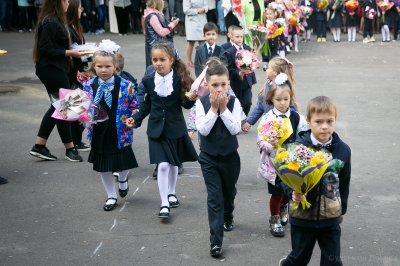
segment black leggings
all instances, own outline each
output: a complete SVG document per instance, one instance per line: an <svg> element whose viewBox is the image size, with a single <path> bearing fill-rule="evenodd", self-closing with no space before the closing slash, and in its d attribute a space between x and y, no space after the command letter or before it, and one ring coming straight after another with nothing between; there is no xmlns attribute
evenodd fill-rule
<svg viewBox="0 0 400 266"><path fill-rule="evenodd" d="M119 34L127 34L127 30L129 21L129 7L121 8L123 7L116 7L115 5L115 11L117 19L118 28L119 30Z"/></svg>
<svg viewBox="0 0 400 266"><path fill-rule="evenodd" d="M50 65L44 66L46 67L36 69L36 74L44 85L46 89L48 94L58 93L60 88L66 88L68 89L70 85L67 73L56 67ZM45 114L42 120L38 134L37 136L47 140L56 124L61 139L64 144L70 143L72 142L71 123L66 121L53 118L51 116L56 109L51 105L47 112Z"/></svg>
<svg viewBox="0 0 400 266"><path fill-rule="evenodd" d="M366 38L369 33L370 37L372 37L373 36L372 25L373 20L369 19L364 17L364 32L363 37Z"/></svg>

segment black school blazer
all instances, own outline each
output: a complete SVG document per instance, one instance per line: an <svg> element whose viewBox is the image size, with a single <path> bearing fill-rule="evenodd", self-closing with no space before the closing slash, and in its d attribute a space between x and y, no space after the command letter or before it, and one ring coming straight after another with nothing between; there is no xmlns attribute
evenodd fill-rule
<svg viewBox="0 0 400 266"><path fill-rule="evenodd" d="M239 74L239 70L236 65L235 61L235 57L237 50L235 46L233 46L226 51L229 53L228 60L228 67L230 79L230 83L232 90L236 91L237 90L245 90L248 88L252 88L253 84L257 83L256 77L254 72L250 74L246 74L243 79L244 80L240 80ZM251 51L251 48L243 43L242 45L245 50Z"/></svg>
<svg viewBox="0 0 400 266"><path fill-rule="evenodd" d="M144 77L142 81L147 93L145 99L141 104L139 112L134 115L133 118L136 123L142 121L146 116L150 114L147 129L147 135L151 138L159 138L163 133L167 139L176 139L188 134L185 120L183 115L181 106L189 110L193 106L195 102L185 98L184 104L182 103L181 96L181 82L175 71L173 74L173 90L172 94L166 97L159 97L155 91L154 92L155 86L154 82L155 72Z"/></svg>
<svg viewBox="0 0 400 266"><path fill-rule="evenodd" d="M36 68L41 68L50 65L54 66L66 72L70 71L69 70L70 64L69 58L65 57L65 51L70 49L70 45L69 38L68 34L63 26L56 16L50 15L42 20L39 25L38 42L38 51L39 57L36 63Z"/></svg>

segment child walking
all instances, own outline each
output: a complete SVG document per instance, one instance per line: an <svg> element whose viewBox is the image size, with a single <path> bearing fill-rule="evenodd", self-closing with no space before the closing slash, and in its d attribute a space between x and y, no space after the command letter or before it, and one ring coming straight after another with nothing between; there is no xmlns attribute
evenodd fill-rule
<svg viewBox="0 0 400 266"><path fill-rule="evenodd" d="M341 29L343 26L343 22L341 14L342 10L344 6L344 1L343 1L337 6L335 6L335 2L333 0L332 3L327 7L330 11L330 16L328 24L328 27L332 29L332 31L334 38L334 42L340 42Z"/></svg>
<svg viewBox="0 0 400 266"><path fill-rule="evenodd" d="M326 172L319 182L315 185L313 189L306 194L307 201L312 204L310 208L303 211L293 211L293 202L299 202L306 196L298 194L288 187L284 185L285 193L290 199L289 210L289 221L291 225L291 234L292 250L288 257L281 260L279 266L290 266L307 265L310 261L315 244L317 240L321 251L320 265L343 266L340 256L340 241L341 231L340 224L342 223L347 210L351 172L351 151L348 145L344 143L334 131L337 117L336 108L332 100L325 96L320 96L310 100L307 106L307 123L311 130L300 132L294 144L300 144L317 149L325 148L332 154L332 158L341 160L344 164L338 175ZM323 184L327 184L328 188L324 188Z"/></svg>
<svg viewBox="0 0 400 266"><path fill-rule="evenodd" d="M313 20L311 17L307 17L303 16L303 22L304 20L307 25L305 27L306 32L306 36L300 41L302 42L306 42L311 43L311 31L313 28ZM315 9L315 4L314 4L316 1L313 2L312 0L302 0L301 3L301 5Z"/></svg>
<svg viewBox="0 0 400 266"><path fill-rule="evenodd" d="M108 198L104 206L104 211L109 211L113 209L117 202L117 197L115 187L115 179L112 173L118 173L119 191L120 197L125 197L128 193L129 189L127 177L130 169L138 167L136 159L131 146L133 139L133 130L128 128L125 124L125 120L129 117L138 112L139 108L136 97L136 85L118 76L116 70L117 66L115 53L119 47L112 42L107 45L99 44L99 49L93 56L93 62L88 72L98 77L94 78L85 82L83 86L83 90L89 93L92 102L101 106L107 114L109 119L91 126L88 129L88 139L91 145L91 150L88 161L93 164L93 170L99 172L104 186L108 195Z"/></svg>
<svg viewBox="0 0 400 266"><path fill-rule="evenodd" d="M266 97L266 103L270 106L274 106L269 112L265 114L260 122L260 126L267 122L279 117L284 118L289 118L293 129L291 136L281 145L290 144L294 142L298 133L303 130L308 129L304 117L295 111L291 111L289 107L292 105L297 106L295 95L295 88L285 73L281 73L276 76L275 81L271 83L269 90ZM268 181L268 191L271 195L270 202L270 211L271 215L269 221L269 230L274 237L283 237L285 234L282 227L288 223L287 214L287 209L288 197L284 195L283 184L279 177L277 175L275 179L266 178ZM257 144L262 151L261 160L268 159L267 155L273 150L273 146L264 140L260 132L258 132L257 140ZM261 170L259 167L259 173Z"/></svg>
<svg viewBox="0 0 400 266"><path fill-rule="evenodd" d="M179 206L179 202L176 196L175 188L178 175L178 167L181 163L191 161L197 161L198 156L188 135L184 118L181 107L189 109L195 104L196 95L192 95L192 99L188 99L184 94L190 90L193 80L185 63L177 57L172 48L167 42L159 42L154 45L151 54L153 65L156 71L144 77L142 82L147 94L139 112L135 114L126 121L129 128L136 127L137 123L141 122L146 116L150 114L147 132L149 142L150 164L158 164L158 168L157 179L161 201L161 206L159 214L159 218L169 218L170 208L175 208Z"/></svg>
<svg viewBox="0 0 400 266"><path fill-rule="evenodd" d="M199 156L199 161L207 189L208 218L210 230L211 256L218 256L222 254L223 231L231 231L233 228L233 219L234 201L236 193L235 186L240 173L240 158L237 151L238 143L236 135L240 130L241 126L240 103L235 97L226 95L230 84L228 70L222 65L217 64L207 68L205 85L210 92L207 96L201 97L196 103L196 126L199 132L200 138L200 146L201 152Z"/></svg>
<svg viewBox="0 0 400 266"><path fill-rule="evenodd" d="M288 42L289 41L290 43L293 37L293 41L294 47L295 52L299 52L298 47L298 34L300 29L299 26L288 26L292 29L289 30ZM296 0L293 0L292 3L292 4L295 9L299 9L298 2L300 1Z"/></svg>

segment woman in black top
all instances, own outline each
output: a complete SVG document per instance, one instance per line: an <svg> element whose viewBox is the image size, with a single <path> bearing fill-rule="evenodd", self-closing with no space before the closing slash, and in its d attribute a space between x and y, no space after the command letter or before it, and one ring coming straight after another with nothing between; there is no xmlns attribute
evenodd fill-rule
<svg viewBox="0 0 400 266"><path fill-rule="evenodd" d="M80 22L81 12L82 14L83 9L79 0L70 0L66 16L68 27L70 34L71 44L75 43L79 45L85 44L85 40L83 36L83 28ZM71 66L68 75L69 80L71 89L80 88L83 86L77 81L77 71L84 72L86 67L88 67L88 63L81 60L81 58L72 58L73 66ZM75 148L79 151L89 151L90 147L86 145L82 141L82 135L84 128L82 124L78 121L71 122L72 137Z"/></svg>
<svg viewBox="0 0 400 266"><path fill-rule="evenodd" d="M58 97L58 92L60 88L69 88L69 83L68 74L70 67L70 62L69 57L81 58L82 54L77 50L70 50L71 43L65 14L68 8L68 0L45 0L39 18L35 35L35 45L33 51L33 57L36 69L36 74L44 85L49 95ZM45 160L56 160L57 158L50 153L46 146L47 140L56 124L61 139L65 146L66 150L65 158L71 161L84 161L74 147L72 140L71 127L71 123L66 121L56 119L51 117L55 109L51 104L50 109L45 114L42 121L35 144L30 153L32 155Z"/></svg>

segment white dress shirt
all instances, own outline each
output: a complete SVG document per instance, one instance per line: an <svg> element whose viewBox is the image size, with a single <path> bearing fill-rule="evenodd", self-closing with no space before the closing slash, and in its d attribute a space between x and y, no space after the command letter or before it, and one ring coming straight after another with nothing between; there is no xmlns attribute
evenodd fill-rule
<svg viewBox="0 0 400 266"><path fill-rule="evenodd" d="M332 138L333 140L332 135L330 138L328 142L324 143L323 143L319 141L314 137L313 133L311 133L311 140L313 145L315 146L319 145L326 146L331 144L332 142Z"/></svg>
<svg viewBox="0 0 400 266"><path fill-rule="evenodd" d="M154 91L156 92L158 96L162 97L166 97L172 94L173 90L173 70L171 69L170 73L166 74L168 75L163 76L159 75L156 71L154 79L155 87Z"/></svg>
<svg viewBox="0 0 400 266"><path fill-rule="evenodd" d="M210 108L207 114L206 114L203 106L199 98L196 102L196 118L195 123L198 131L201 135L206 136L209 134L215 123L218 118L218 114L214 113ZM241 128L241 106L239 100L235 98L234 106L232 114L228 108L221 114L219 116L222 120L229 132L233 135L238 134Z"/></svg>
<svg viewBox="0 0 400 266"><path fill-rule="evenodd" d="M240 46L239 46L234 43L232 43L233 46L238 50L239 50L243 49L243 44Z"/></svg>
<svg viewBox="0 0 400 266"><path fill-rule="evenodd" d="M214 53L215 49L216 43L215 43L211 46L209 46L209 45L206 41L207 53L208 55L210 50L208 49L211 47L212 49L212 53Z"/></svg>
<svg viewBox="0 0 400 266"><path fill-rule="evenodd" d="M288 118L289 118L291 113L290 109L290 107L286 113L282 113L277 109L274 107L273 109L273 113L279 117L280 115L284 115Z"/></svg>

